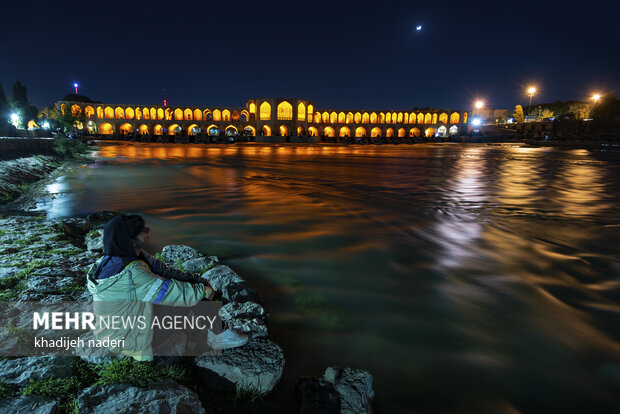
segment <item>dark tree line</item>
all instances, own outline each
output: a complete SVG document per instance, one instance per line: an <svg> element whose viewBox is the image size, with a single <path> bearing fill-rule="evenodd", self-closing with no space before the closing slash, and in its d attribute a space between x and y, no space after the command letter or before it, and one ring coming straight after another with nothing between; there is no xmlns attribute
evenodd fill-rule
<svg viewBox="0 0 620 414"><path fill-rule="evenodd" d="M30 120L36 120L38 115L38 109L28 101L27 90L25 86L21 82L17 81L13 86L12 91L12 99L9 99L0 83L0 116L3 123L11 121L11 116L13 113L17 114L19 118L18 127L22 127Z"/></svg>

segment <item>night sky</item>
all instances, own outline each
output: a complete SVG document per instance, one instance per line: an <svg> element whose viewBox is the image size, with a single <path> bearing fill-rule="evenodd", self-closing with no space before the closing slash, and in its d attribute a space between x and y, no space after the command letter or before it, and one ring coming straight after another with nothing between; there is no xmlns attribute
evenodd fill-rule
<svg viewBox="0 0 620 414"><path fill-rule="evenodd" d="M535 84L539 91L533 102L588 98L594 92L605 91L620 95L620 34L617 8L612 2L498 1L494 2L448 1L305 1L301 2L241 1L164 2L145 1L47 2L13 1L2 5L0 82L8 94L17 79L27 86L31 103L42 108L70 93L75 79L80 85L80 93L106 103L159 104L165 96L169 105L243 106L248 98L285 97L313 100L317 108L360 109L407 109L415 107L471 108L475 99L483 98L490 108L513 108L516 103L527 103L525 86Z"/></svg>

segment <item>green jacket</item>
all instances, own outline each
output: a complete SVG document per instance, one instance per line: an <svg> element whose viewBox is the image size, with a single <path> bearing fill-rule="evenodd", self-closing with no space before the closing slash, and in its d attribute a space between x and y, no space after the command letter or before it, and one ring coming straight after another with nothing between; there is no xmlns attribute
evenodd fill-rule
<svg viewBox="0 0 620 414"><path fill-rule="evenodd" d="M153 360L152 343L153 334L150 328L153 317L152 304L189 307L195 305L204 298L212 295L212 288L202 283L191 283L163 277L153 273L147 263L141 260L137 260L130 263L121 271L115 275L104 279L94 279L94 273L102 258L92 266L87 275L87 286L93 297L94 312L98 322L102 317L109 321L109 317L124 318L141 317L146 323L146 329L121 324L115 327L96 323L97 328L95 332L97 339L124 340L123 347L107 348L113 352L120 352L127 356L131 356L138 360Z"/></svg>

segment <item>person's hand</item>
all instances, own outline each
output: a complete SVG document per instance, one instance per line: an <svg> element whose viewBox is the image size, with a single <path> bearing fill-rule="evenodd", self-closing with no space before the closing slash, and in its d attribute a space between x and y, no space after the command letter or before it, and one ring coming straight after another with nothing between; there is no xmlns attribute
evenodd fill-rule
<svg viewBox="0 0 620 414"><path fill-rule="evenodd" d="M216 292L207 279L200 277L197 278L198 282L201 283L205 285L205 288L211 289L211 293L208 297L209 301L210 300L214 297Z"/></svg>

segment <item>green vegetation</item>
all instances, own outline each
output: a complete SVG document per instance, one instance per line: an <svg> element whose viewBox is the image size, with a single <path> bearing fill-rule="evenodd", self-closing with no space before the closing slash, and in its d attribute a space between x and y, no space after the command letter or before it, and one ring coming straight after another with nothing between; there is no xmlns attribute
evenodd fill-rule
<svg viewBox="0 0 620 414"><path fill-rule="evenodd" d="M71 282L71 283L59 289L61 293L67 294L70 295L78 295L85 291L86 289L86 285L75 282Z"/></svg>
<svg viewBox="0 0 620 414"><path fill-rule="evenodd" d="M54 254L58 254L66 256L70 256L76 254L82 253L84 250L77 248L73 248L71 249L52 249L48 251L47 252L47 253Z"/></svg>
<svg viewBox="0 0 620 414"><path fill-rule="evenodd" d="M131 359L119 360L93 368L100 378L95 383L95 385L101 385L115 383L124 383L136 386L145 386L151 383L158 382L168 377L176 381L183 381L188 377L189 373L187 369L183 367L162 365L157 363L149 362L139 362Z"/></svg>
<svg viewBox="0 0 620 414"><path fill-rule="evenodd" d="M516 105L513 113L514 121L517 122L523 122L524 118L524 116L523 109L521 105Z"/></svg>
<svg viewBox="0 0 620 414"><path fill-rule="evenodd" d="M11 324L9 324L7 328L7 331L10 336L14 337L20 342L28 342L31 340L31 336L27 334L25 330L21 328L15 326Z"/></svg>
<svg viewBox="0 0 620 414"><path fill-rule="evenodd" d="M243 387L237 390L235 396L236 400L244 401L252 404L264 401L263 400L263 396L257 388L249 387Z"/></svg>
<svg viewBox="0 0 620 414"><path fill-rule="evenodd" d="M0 379L0 399L3 398L7 398L15 396L15 391L8 387L4 381Z"/></svg>
<svg viewBox="0 0 620 414"><path fill-rule="evenodd" d="M0 300L9 300L15 298L20 293L21 293L27 289L27 283L26 279L36 268L52 266L54 262L50 260L43 260L35 259L29 263L20 271L12 275L0 280Z"/></svg>
<svg viewBox="0 0 620 414"><path fill-rule="evenodd" d="M77 378L72 377L70 378L49 378L37 381L31 381L21 392L22 395L41 395L47 397L68 397L76 393L80 387L80 383Z"/></svg>
<svg viewBox="0 0 620 414"><path fill-rule="evenodd" d="M163 255L159 252L154 254L154 258L159 261L163 263L166 263L166 261Z"/></svg>

